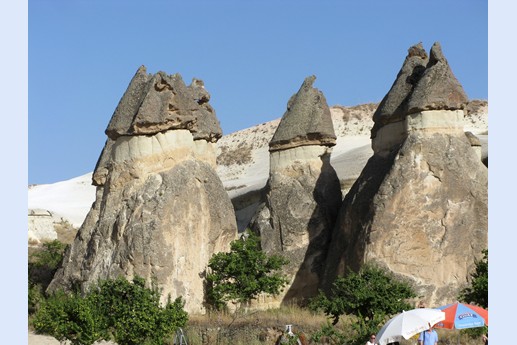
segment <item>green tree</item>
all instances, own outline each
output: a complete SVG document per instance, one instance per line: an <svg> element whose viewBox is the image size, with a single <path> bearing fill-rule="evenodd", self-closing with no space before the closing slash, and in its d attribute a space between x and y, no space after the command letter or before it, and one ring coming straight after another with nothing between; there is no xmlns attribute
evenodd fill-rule
<svg viewBox="0 0 517 345"><path fill-rule="evenodd" d="M273 295L279 294L280 290L288 281L281 272L281 268L288 263L287 259L277 255L268 256L260 249L260 238L251 232L247 232L246 235L237 240L230 242L231 252L222 252L214 254L209 261L209 272L206 276L207 288L207 297L208 303L219 309L223 307L230 301L242 303L247 303L262 293Z"/></svg>
<svg viewBox="0 0 517 345"><path fill-rule="evenodd" d="M60 265L65 251L66 245L57 240L43 243L42 248L29 256L28 269L28 311L29 315L33 314L38 308L45 296L44 292Z"/></svg>
<svg viewBox="0 0 517 345"><path fill-rule="evenodd" d="M36 331L54 336L61 341L68 339L75 345L89 345L98 340L114 340L120 345L163 345L167 338L172 336L178 327L183 327L188 319L188 315L183 309L184 303L180 297L171 303L170 295L167 302L163 308L160 303L160 292L154 283L151 288L146 288L144 278L135 277L132 283L123 278L101 281L90 289L88 293L82 296L77 293L69 294L58 292L49 297L35 315L34 324Z"/></svg>
<svg viewBox="0 0 517 345"><path fill-rule="evenodd" d="M309 308L316 311L320 310L333 319L333 327L337 324L341 315L347 314L355 318L354 322L346 325L344 332L329 330L330 324L321 329L321 335L332 335L332 338L341 338L346 337L346 343L352 345L361 345L370 334L376 333L389 316L412 308L406 300L416 296L410 284L396 278L389 272L376 266L368 264L361 268L359 272L350 271L345 277L340 277L335 280L328 296L320 291L319 295L310 300Z"/></svg>
<svg viewBox="0 0 517 345"><path fill-rule="evenodd" d="M467 287L461 291L459 296L459 300L464 301L468 303L474 303L484 308L488 308L488 249L483 250L483 258L476 262L476 267L475 272L470 276L472 277L471 286Z"/></svg>
<svg viewBox="0 0 517 345"><path fill-rule="evenodd" d="M321 310L328 316L333 317L333 325L337 324L341 315L346 314L354 315L363 320L380 320L386 315L394 314L406 309L411 309L411 305L405 301L416 296L411 286L407 282L396 279L393 275L382 269L376 266L370 265L365 265L358 273L350 271L348 275L336 279L333 284L329 296L320 291L319 295L310 301L309 307L314 310Z"/></svg>

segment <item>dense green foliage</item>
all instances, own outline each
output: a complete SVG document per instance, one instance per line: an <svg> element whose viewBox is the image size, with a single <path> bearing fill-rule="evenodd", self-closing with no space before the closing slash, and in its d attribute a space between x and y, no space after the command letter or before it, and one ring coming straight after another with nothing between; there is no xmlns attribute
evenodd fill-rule
<svg viewBox="0 0 517 345"><path fill-rule="evenodd" d="M473 303L480 306L484 308L488 308L488 250L483 250L483 257L481 260L476 262L476 267L475 272L470 276L472 277L471 286L466 288L461 291L458 299L467 303Z"/></svg>
<svg viewBox="0 0 517 345"><path fill-rule="evenodd" d="M188 319L188 315L183 309L184 303L180 297L173 302L169 298L164 308L160 304L160 293L154 284L151 288L146 288L144 278L135 277L132 283L122 278L111 280L100 281L97 285L92 287L88 293L82 296L77 293L69 294L58 292L50 296L36 313L33 323L37 332L51 335L61 341L67 339L73 344L88 345L98 340L113 340L120 345L163 345L167 338L172 336L177 328L185 325Z"/></svg>
<svg viewBox="0 0 517 345"><path fill-rule="evenodd" d="M407 310L413 308L405 301L416 296L411 286L406 282L395 279L391 274L378 267L370 265L365 265L358 273L354 272L349 272L347 276L337 278L333 284L329 297L322 292L310 302L310 308L314 310L321 310L327 315L333 317L333 324L337 323L341 315L346 314L354 315L362 319L366 319L373 320L376 314L383 316L397 313L403 310Z"/></svg>
<svg viewBox="0 0 517 345"><path fill-rule="evenodd" d="M484 308L488 308L488 249L483 250L483 258L476 262L476 268L473 274L471 274L472 280L471 285L460 292L458 299L463 302L478 305ZM461 332L469 335L472 337L481 337L482 334L488 334L488 326L462 330Z"/></svg>
<svg viewBox="0 0 517 345"><path fill-rule="evenodd" d="M57 240L43 243L42 248L37 250L35 253L29 256L28 269L28 311L29 315L35 312L44 298L44 292L60 265L65 251L66 245Z"/></svg>
<svg viewBox="0 0 517 345"><path fill-rule="evenodd" d="M50 296L41 302L41 307L36 311L33 323L35 330L39 333L50 335L63 342L66 339L70 340L72 344L91 344L96 341L102 339L107 339L106 332L103 332L104 324L102 317L96 309L96 305L89 299L83 298L77 293L69 295L60 291Z"/></svg>
<svg viewBox="0 0 517 345"><path fill-rule="evenodd" d="M347 337L344 332L337 329L329 323L328 323L320 327L322 328L311 335L311 341L315 343L324 343L332 345L343 344L347 344Z"/></svg>
<svg viewBox="0 0 517 345"><path fill-rule="evenodd" d="M218 309L222 308L230 301L242 303L247 303L262 293L273 295L278 294L283 286L288 283L280 269L289 262L284 258L277 255L268 256L260 249L260 238L249 231L246 236L231 242L231 251L217 253L213 255L209 262L209 272L206 277L207 287L207 302Z"/></svg>
<svg viewBox="0 0 517 345"><path fill-rule="evenodd" d="M38 268L47 268L55 272L62 260L64 251L67 246L58 240L54 240L52 241L43 243L42 246L43 248L32 255L31 254L31 259L29 264L33 269Z"/></svg>
<svg viewBox="0 0 517 345"><path fill-rule="evenodd" d="M354 322L348 324L344 333L330 329L331 325L323 326L320 336L326 336L340 341L346 334L347 344L363 344L370 334L377 332L389 316L412 308L407 300L416 296L409 283L397 279L390 273L376 266L370 265L364 265L359 272L350 272L344 277L340 277L335 280L328 296L322 292L310 301L309 308L315 311L320 310L333 319L332 325L336 325L341 315L348 315L354 318Z"/></svg>

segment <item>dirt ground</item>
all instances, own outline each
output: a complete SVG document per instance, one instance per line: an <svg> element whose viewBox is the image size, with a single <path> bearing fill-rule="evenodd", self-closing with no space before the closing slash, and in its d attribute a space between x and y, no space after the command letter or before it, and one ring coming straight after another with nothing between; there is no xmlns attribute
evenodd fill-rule
<svg viewBox="0 0 517 345"><path fill-rule="evenodd" d="M50 336L34 334L33 332L29 332L28 337L28 345L60 345L60 342L56 339ZM101 345L115 345L117 344L112 342L100 341L102 342L97 342L94 344ZM70 344L69 342L65 342L65 344Z"/></svg>

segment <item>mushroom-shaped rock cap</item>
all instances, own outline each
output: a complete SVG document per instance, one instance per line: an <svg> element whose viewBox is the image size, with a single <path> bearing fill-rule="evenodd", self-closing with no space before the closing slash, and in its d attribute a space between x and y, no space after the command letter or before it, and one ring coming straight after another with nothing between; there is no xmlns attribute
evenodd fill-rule
<svg viewBox="0 0 517 345"><path fill-rule="evenodd" d="M269 150L272 151L282 150L307 145L317 145L334 146L336 143L336 136L334 130L330 111L325 98L322 92L312 86L316 78L315 76L309 76L304 81L298 92L290 98L287 106L287 110L284 114L269 145Z"/></svg>
<svg viewBox="0 0 517 345"><path fill-rule="evenodd" d="M431 48L429 61L424 72L418 81L408 101L408 114L428 110L453 110L464 109L468 101L468 98L463 89L451 70L447 61L442 52L441 45L436 41Z"/></svg>
<svg viewBox="0 0 517 345"><path fill-rule="evenodd" d="M119 136L136 135L150 135L172 129L189 129L193 134L195 139L203 139L213 142L222 137L222 132L213 110L208 104L209 94L205 90L202 97L193 87L187 87L179 74L169 75L161 71L153 75L147 74L145 67L141 66L137 71L117 107L106 130L108 137L114 140Z"/></svg>
<svg viewBox="0 0 517 345"><path fill-rule="evenodd" d="M410 95L418 81L422 75L428 62L428 57L423 47L421 42L408 48L408 54L392 86L380 103L373 116L373 120L378 127L388 123L400 121L404 119L407 114L407 102Z"/></svg>

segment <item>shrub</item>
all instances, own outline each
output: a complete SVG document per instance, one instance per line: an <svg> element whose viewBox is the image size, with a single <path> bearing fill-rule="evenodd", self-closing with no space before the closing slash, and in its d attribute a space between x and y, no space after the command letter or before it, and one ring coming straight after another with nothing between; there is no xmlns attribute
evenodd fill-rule
<svg viewBox="0 0 517 345"><path fill-rule="evenodd" d="M210 260L208 266L210 270L206 277L207 285L207 299L209 304L219 309L226 305L230 301L245 303L250 301L262 293L273 295L278 294L280 290L288 281L280 271L282 267L288 263L287 259L277 255L267 256L260 248L260 238L251 232L247 232L247 234L239 239L231 242L231 251L216 253Z"/></svg>
<svg viewBox="0 0 517 345"><path fill-rule="evenodd" d="M482 251L483 255L482 259L476 262L476 267L474 273L471 274L472 280L471 285L463 289L459 294L458 299L467 303L472 303L480 306L484 308L488 308L488 249ZM479 337L483 334L488 333L488 328L487 326L481 327L463 330L460 332L467 334L472 337Z"/></svg>
<svg viewBox="0 0 517 345"><path fill-rule="evenodd" d="M467 287L461 291L459 297L458 295L459 300L464 301L468 303L474 303L484 308L488 308L488 249L482 251L483 257L480 261L476 261L476 267L475 272L470 276L472 277L471 286Z"/></svg>
<svg viewBox="0 0 517 345"><path fill-rule="evenodd" d="M321 329L313 333L311 337L311 341L317 343L323 343L333 345L337 345L346 344L347 337L346 337L345 333L339 330L334 327L329 322L321 327Z"/></svg>
<svg viewBox="0 0 517 345"><path fill-rule="evenodd" d="M348 275L336 279L333 284L329 296L320 291L318 296L310 300L309 308L315 311L320 310L333 319L332 325L336 325L341 315L347 314L355 317L356 321L347 326L347 339L349 344L362 344L370 333L375 333L386 320L387 316L413 308L405 301L416 296L409 283L396 279L392 274L374 265L364 265L358 273L350 271ZM329 334L328 326L324 326L321 334ZM343 333L335 332L330 335L339 338Z"/></svg>
<svg viewBox="0 0 517 345"><path fill-rule="evenodd" d="M44 292L59 267L63 257L66 245L57 240L43 243L42 248L38 250L29 256L28 271L28 312L30 316L38 309L45 296Z"/></svg>
<svg viewBox="0 0 517 345"><path fill-rule="evenodd" d="M168 337L172 336L178 327L183 327L188 319L188 314L183 310L184 302L179 297L172 303L169 296L166 306L160 307L160 294L155 284L150 288L145 287L145 279L136 276L132 283L123 278L100 281L97 285L93 286L85 296L81 296L77 293L69 294L58 292L50 296L35 315L34 326L37 332L51 335L61 341L68 339L73 344L88 345L98 340L114 340L120 345L162 345Z"/></svg>
<svg viewBox="0 0 517 345"><path fill-rule="evenodd" d="M42 248L36 251L36 252L29 256L29 282L36 284L42 284L46 287L59 267L63 257L66 245L57 240L43 243Z"/></svg>
<svg viewBox="0 0 517 345"><path fill-rule="evenodd" d="M102 316L95 309L96 305L91 303L90 299L84 299L76 293L70 295L60 291L50 296L42 302L41 306L35 314L33 322L34 327L37 332L50 335L62 342L68 339L72 344L85 345L89 345L98 340L107 338L104 330Z"/></svg>
<svg viewBox="0 0 517 345"><path fill-rule="evenodd" d="M320 291L319 295L311 300L309 306L313 310L321 310L327 315L333 317L333 324L337 323L341 315L346 314L354 315L360 318L366 318L372 320L376 314L383 316L393 314L405 309L411 309L411 305L405 301L416 296L411 286L406 282L397 279L386 271L378 267L371 265L365 265L358 273L350 271L347 276L337 278L332 286L330 294L328 297Z"/></svg>

